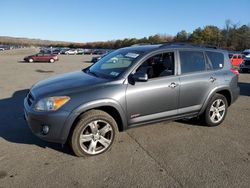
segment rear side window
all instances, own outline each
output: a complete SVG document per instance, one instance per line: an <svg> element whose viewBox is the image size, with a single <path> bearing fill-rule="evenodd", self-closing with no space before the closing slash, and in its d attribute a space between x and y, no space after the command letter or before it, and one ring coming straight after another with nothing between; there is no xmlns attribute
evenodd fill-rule
<svg viewBox="0 0 250 188"><path fill-rule="evenodd" d="M206 67L205 60L203 52L195 51L180 51L179 54L180 54L181 70L182 74L194 72L202 71L206 70Z"/></svg>
<svg viewBox="0 0 250 188"><path fill-rule="evenodd" d="M222 53L216 52L206 51L207 56L214 70L215 69L222 69L224 66L224 55Z"/></svg>

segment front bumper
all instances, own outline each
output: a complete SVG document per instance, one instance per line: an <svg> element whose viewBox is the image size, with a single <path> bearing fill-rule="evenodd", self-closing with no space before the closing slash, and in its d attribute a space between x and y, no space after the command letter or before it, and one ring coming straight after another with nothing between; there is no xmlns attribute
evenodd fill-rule
<svg viewBox="0 0 250 188"><path fill-rule="evenodd" d="M24 113L25 119L28 125L33 133L34 134L41 139L46 141L58 143L65 143L66 141L62 134L63 132L64 126L67 119L70 113L71 112L64 111L59 109L58 111L52 112L37 112L32 109L32 106L29 105L27 101L27 96L24 100ZM49 131L46 135L42 133L42 127L45 125L49 126Z"/></svg>

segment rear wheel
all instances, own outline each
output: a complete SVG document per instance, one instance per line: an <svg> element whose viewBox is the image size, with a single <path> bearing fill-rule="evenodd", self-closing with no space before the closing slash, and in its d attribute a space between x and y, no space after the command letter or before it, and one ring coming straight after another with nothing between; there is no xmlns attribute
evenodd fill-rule
<svg viewBox="0 0 250 188"><path fill-rule="evenodd" d="M208 104L206 109L203 115L203 119L204 123L208 126L216 126L222 123L225 118L226 114L227 114L227 110L228 106L227 100L224 95L219 94L215 94L211 99Z"/></svg>
<svg viewBox="0 0 250 188"><path fill-rule="evenodd" d="M70 138L71 147L76 156L91 156L99 154L105 152L110 149L115 140L118 130L116 122L110 115L103 111L97 110L92 110L83 114L80 118L75 128L72 133L71 140Z"/></svg>

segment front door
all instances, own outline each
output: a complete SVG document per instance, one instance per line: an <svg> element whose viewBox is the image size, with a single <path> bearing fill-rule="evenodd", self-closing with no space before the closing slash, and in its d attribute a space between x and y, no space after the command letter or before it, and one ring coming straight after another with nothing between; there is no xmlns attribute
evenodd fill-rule
<svg viewBox="0 0 250 188"><path fill-rule="evenodd" d="M142 72L147 74L149 78L147 82L136 82L133 84L129 83L127 87L126 94L128 121L129 125L145 122L151 120L155 120L173 116L177 114L179 91L179 78L175 74L176 70L175 59L175 52L164 52L152 56L142 63L134 72Z"/></svg>

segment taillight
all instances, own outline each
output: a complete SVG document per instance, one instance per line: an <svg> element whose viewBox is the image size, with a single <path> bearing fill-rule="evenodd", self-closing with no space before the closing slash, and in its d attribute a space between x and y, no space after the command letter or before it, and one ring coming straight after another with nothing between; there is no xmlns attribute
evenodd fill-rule
<svg viewBox="0 0 250 188"><path fill-rule="evenodd" d="M239 75L239 71L235 69L231 68L230 71L237 76Z"/></svg>

